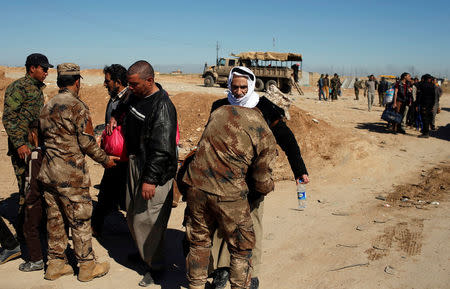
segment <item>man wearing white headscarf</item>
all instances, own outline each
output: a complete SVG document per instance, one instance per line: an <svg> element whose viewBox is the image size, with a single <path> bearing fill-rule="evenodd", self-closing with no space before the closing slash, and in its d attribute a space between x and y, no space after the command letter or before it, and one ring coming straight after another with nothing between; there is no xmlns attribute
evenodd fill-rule
<svg viewBox="0 0 450 289"><path fill-rule="evenodd" d="M263 116L270 128L278 144L285 153L288 158L290 165L297 183L301 180L305 184L309 182L308 173L300 152L300 149L294 135L285 122L285 114L284 110L277 106L264 96L260 98L258 94L254 91L256 78L253 72L247 67L238 66L231 69L228 80L228 97L215 101L212 105L211 112L224 105L236 105L251 108L257 107ZM251 210L251 215L255 231L256 243L252 257L252 264L253 268L251 284L251 289L259 288L259 281L258 276L260 268L262 251L262 226L263 206L264 196L253 192L249 183L250 192L248 196ZM213 287L217 289L224 289L229 278L230 256L225 242L222 238L222 233L217 230L214 236L212 252L213 264L215 270L214 274Z"/></svg>
<svg viewBox="0 0 450 289"><path fill-rule="evenodd" d="M229 90L227 98L229 103L228 104L241 106L249 108L254 108L258 104L259 100L259 95L254 91L255 87L255 76L251 70L246 67L234 67L230 72L228 80L228 90Z"/></svg>

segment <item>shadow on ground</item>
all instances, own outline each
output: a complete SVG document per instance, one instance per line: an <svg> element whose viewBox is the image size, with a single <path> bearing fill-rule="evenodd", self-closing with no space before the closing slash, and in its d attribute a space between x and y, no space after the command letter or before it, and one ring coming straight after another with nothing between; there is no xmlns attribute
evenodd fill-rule
<svg viewBox="0 0 450 289"><path fill-rule="evenodd" d="M133 240L127 224L125 216L119 212L115 212L106 217L102 238L98 238L99 243L107 250L110 257L123 266L135 271L140 275L144 275L147 269L145 265L138 256L138 251ZM188 283L186 277L185 258L183 254L182 241L186 232L169 228L166 232L164 244L165 270L159 283L162 289L175 289L187 287ZM140 280L136 280L137 284Z"/></svg>
<svg viewBox="0 0 450 289"><path fill-rule="evenodd" d="M386 122L374 122L372 123L358 123L355 128L365 130L367 130L371 132L382 133L389 134L393 134L392 130L388 129L387 124Z"/></svg>
<svg viewBox="0 0 450 289"><path fill-rule="evenodd" d="M7 220L13 225L16 230L18 221L19 201L19 193L12 193L9 198L3 199L0 203L0 216Z"/></svg>
<svg viewBox="0 0 450 289"><path fill-rule="evenodd" d="M110 257L123 266L135 271L142 276L146 271L146 267L140 260L130 260L129 256L137 255L138 251L129 231L125 216L118 211L111 214L105 218L105 222L103 236L97 240L107 250ZM173 229L167 229L165 237L165 265L166 269L160 282L161 289L171 289L186 288L188 284L186 276L185 258L183 254L183 250L182 241L185 235L184 231ZM14 192L10 197L0 201L0 216L12 224L16 229L18 224L19 194ZM77 272L76 259L73 250L69 246L66 252L69 262ZM43 243L44 256L46 256L46 236L41 236ZM140 282L137 278L136 283ZM45 226L43 231L45 232Z"/></svg>
<svg viewBox="0 0 450 289"><path fill-rule="evenodd" d="M447 126L441 126L435 131L430 131L430 137L432 137L448 141L450 141L450 124L445 125Z"/></svg>

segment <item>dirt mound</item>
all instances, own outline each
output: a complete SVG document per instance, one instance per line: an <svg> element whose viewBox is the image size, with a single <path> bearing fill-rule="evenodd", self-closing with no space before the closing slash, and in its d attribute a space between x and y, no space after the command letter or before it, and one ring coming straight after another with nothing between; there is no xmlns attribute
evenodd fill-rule
<svg viewBox="0 0 450 289"><path fill-rule="evenodd" d="M448 200L450 183L450 165L446 164L435 167L427 172L422 171L419 183L397 185L387 196L385 202L390 205L390 210L394 209L401 210L410 210L421 209L422 211L436 208L441 205L440 203ZM419 217L419 212L416 217L407 218L385 228L383 233L375 238L372 243L372 247L365 251L370 261L378 260L387 256L394 251L399 251L410 256L419 255L422 249L423 237L424 219Z"/></svg>
<svg viewBox="0 0 450 289"><path fill-rule="evenodd" d="M342 132L332 127L324 121L316 119L309 113L296 107L290 107L291 118L287 123L293 132L300 146L302 155L307 165L317 160L321 163L326 162L333 165L336 161L337 152L341 147L344 142L341 136ZM173 95L171 98L177 108L177 112L181 138L180 143L180 157L182 157L195 147L198 142L209 117L211 105L216 100L221 97L217 95L205 94L200 94L187 92ZM275 166L274 177L276 180L287 179L293 179L293 175L286 157L279 146L279 154Z"/></svg>
<svg viewBox="0 0 450 289"><path fill-rule="evenodd" d="M437 167L427 172L422 172L421 177L422 175L423 180L416 184L405 184L394 187L394 191L387 196L386 201L393 206L408 207L414 207L421 208L428 205L433 205L449 197L448 196L450 185L450 165Z"/></svg>

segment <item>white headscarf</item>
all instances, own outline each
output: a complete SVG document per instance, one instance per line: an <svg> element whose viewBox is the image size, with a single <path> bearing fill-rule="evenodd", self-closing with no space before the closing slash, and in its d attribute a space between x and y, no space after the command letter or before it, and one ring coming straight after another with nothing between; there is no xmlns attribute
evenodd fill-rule
<svg viewBox="0 0 450 289"><path fill-rule="evenodd" d="M254 108L258 104L259 100L259 95L254 91L255 87L255 82L256 78L254 74L251 70L246 67L241 66L237 66L232 68L229 75L228 80L228 100L231 105L236 105L249 108ZM232 93L231 89L231 85L234 75L238 76L242 76L247 78L248 85L248 89L247 93L241 98L236 98Z"/></svg>

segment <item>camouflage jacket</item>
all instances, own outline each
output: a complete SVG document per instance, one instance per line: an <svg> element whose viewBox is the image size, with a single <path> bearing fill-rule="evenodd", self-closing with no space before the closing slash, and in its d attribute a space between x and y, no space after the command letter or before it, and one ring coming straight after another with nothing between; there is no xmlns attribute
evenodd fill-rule
<svg viewBox="0 0 450 289"><path fill-rule="evenodd" d="M333 77L331 80L331 88L338 89L341 87L341 82L339 78L337 77Z"/></svg>
<svg viewBox="0 0 450 289"><path fill-rule="evenodd" d="M44 103L44 99L42 90L45 86L43 83L27 75L15 81L8 86L5 93L4 104L4 109L2 121L8 136L8 142L9 154L16 150L21 146L25 144L32 148L34 147L28 142L29 124L32 122L38 120L40 111Z"/></svg>
<svg viewBox="0 0 450 289"><path fill-rule="evenodd" d="M185 183L212 194L222 196L229 200L234 200L245 198L249 192L249 187L262 194L266 194L273 190L274 186L272 178L272 166L277 154L276 149L276 141L267 124L258 110L241 107L225 105L217 109L212 113L198 145L198 149L183 179Z"/></svg>
<svg viewBox="0 0 450 289"><path fill-rule="evenodd" d="M45 153L38 179L45 184L55 187L68 188L89 188L90 182L88 168L85 158L85 153L97 162L104 164L108 163L108 157L104 151L97 145L94 135L92 123L88 107L75 95L68 90L63 90L44 105L40 115L40 127L45 148Z"/></svg>

